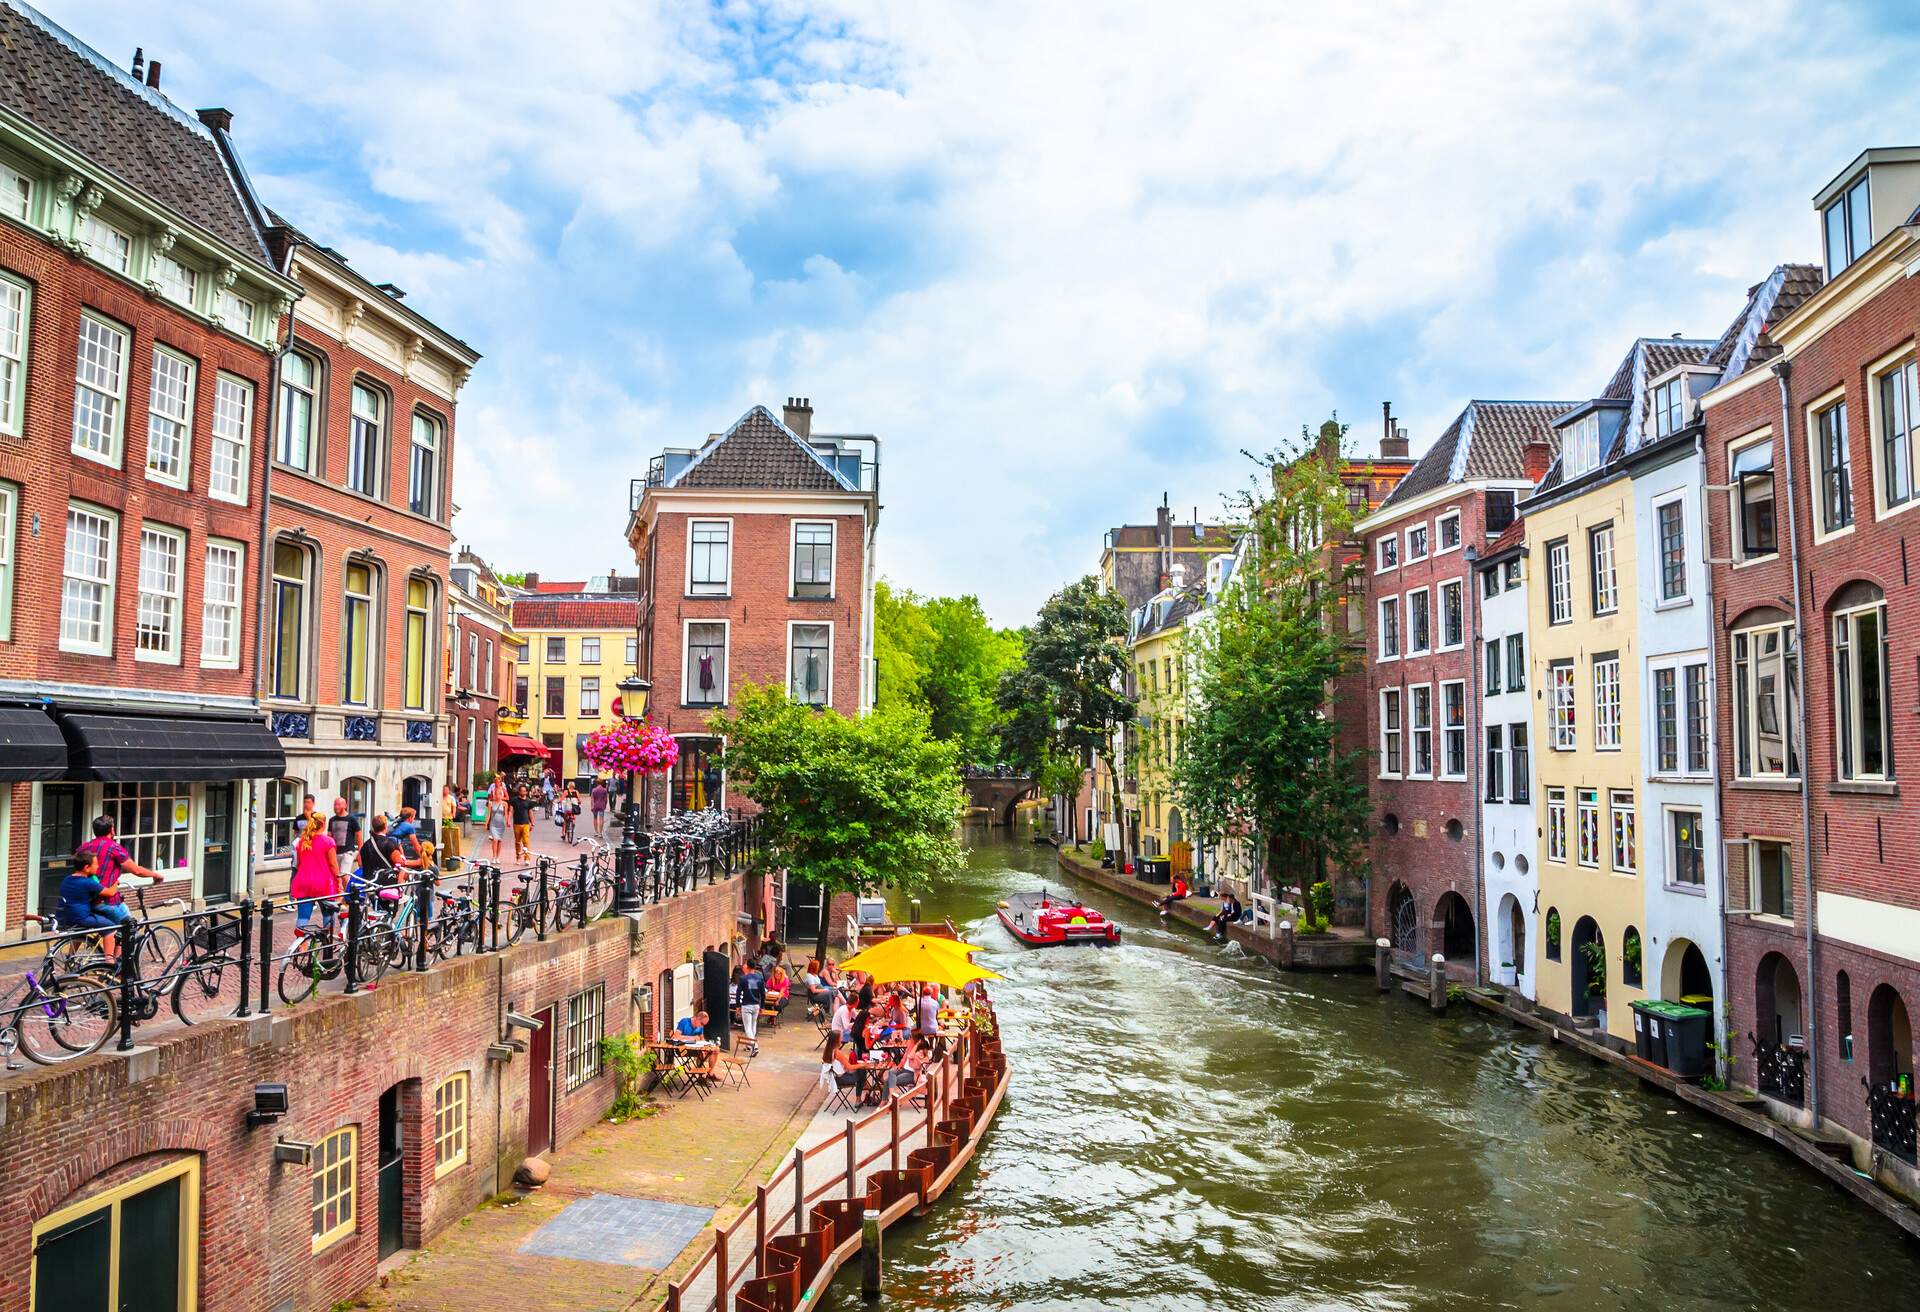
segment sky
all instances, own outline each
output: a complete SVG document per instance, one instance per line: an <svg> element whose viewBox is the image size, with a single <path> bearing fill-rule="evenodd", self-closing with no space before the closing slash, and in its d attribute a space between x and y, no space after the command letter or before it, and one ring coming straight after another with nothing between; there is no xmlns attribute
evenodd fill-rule
<svg viewBox="0 0 1920 1312"><path fill-rule="evenodd" d="M1636 335L1716 336L1776 263L1818 259L1812 195L1865 147L1920 144L1920 20L1913 11L1753 0L1735 6L1028 2L657 5L641 1L223 4L93 0L44 6L57 22L119 62L143 46L176 104L231 108L242 158L269 204L483 354L456 415L455 534L501 568L575 578L633 565L624 538L628 483L661 448L696 445L755 405L812 397L815 430L882 436L880 573L923 594L976 593L997 623L1022 624L1053 589L1095 568L1106 528L1150 521L1164 493L1180 517L1216 518L1265 452L1336 412L1357 455L1375 451L1387 399L1422 451L1469 399L1583 398L1599 388Z"/></svg>

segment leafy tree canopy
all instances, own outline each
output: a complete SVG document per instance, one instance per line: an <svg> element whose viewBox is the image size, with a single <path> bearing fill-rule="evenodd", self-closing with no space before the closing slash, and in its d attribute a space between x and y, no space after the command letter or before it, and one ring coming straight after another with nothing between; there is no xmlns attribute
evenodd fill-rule
<svg viewBox="0 0 1920 1312"><path fill-rule="evenodd" d="M1116 730L1133 717L1133 703L1125 694L1127 613L1124 601L1090 574L1055 593L1044 605L1026 636L1024 664L1001 675L995 701L1005 720L1003 739L1009 761L1064 789L1081 763L1096 756L1117 776L1112 749Z"/></svg>
<svg viewBox="0 0 1920 1312"><path fill-rule="evenodd" d="M911 706L925 711L934 737L956 743L963 762L992 761L996 751L998 715L994 703L994 690L1002 673L1020 661L1019 634L993 629L975 596L924 598L882 582L875 591L875 642L879 673L878 704Z"/></svg>

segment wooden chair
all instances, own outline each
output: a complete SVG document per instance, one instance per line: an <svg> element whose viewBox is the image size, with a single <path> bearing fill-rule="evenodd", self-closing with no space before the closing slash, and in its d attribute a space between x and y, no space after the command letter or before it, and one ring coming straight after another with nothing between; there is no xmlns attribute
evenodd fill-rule
<svg viewBox="0 0 1920 1312"><path fill-rule="evenodd" d="M736 1088L751 1087L748 1071L754 1056L752 1046L743 1034L734 1038L731 1050L718 1053L717 1070L720 1075L731 1081Z"/></svg>

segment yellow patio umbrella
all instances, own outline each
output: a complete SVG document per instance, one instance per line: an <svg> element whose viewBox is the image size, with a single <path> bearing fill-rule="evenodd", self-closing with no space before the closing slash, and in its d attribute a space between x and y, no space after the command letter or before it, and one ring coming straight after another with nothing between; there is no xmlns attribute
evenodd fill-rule
<svg viewBox="0 0 1920 1312"><path fill-rule="evenodd" d="M931 935L907 934L887 939L840 962L841 970L854 970L869 974L875 983L924 982L957 989L977 980L997 980L1003 977L972 962L968 956L972 946Z"/></svg>

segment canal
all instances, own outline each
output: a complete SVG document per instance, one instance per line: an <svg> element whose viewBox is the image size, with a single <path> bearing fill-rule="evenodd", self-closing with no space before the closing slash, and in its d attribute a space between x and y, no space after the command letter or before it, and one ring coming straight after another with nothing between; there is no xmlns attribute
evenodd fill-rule
<svg viewBox="0 0 1920 1312"><path fill-rule="evenodd" d="M1075 890L1123 924L1123 947L1022 950L994 918L996 900L1014 890L1074 886L1052 866L1052 850L975 829L968 869L925 902L926 913L950 915L1009 979L994 990L1014 1083L974 1168L930 1216L888 1236L885 1309L1155 1309L1892 1306L1920 1285L1920 1249L1776 1150L1555 1047L1468 1012L1436 1021L1409 999L1375 993L1370 977L1291 976L1086 885ZM858 1306L857 1282L844 1274L836 1289L840 1306Z"/></svg>

